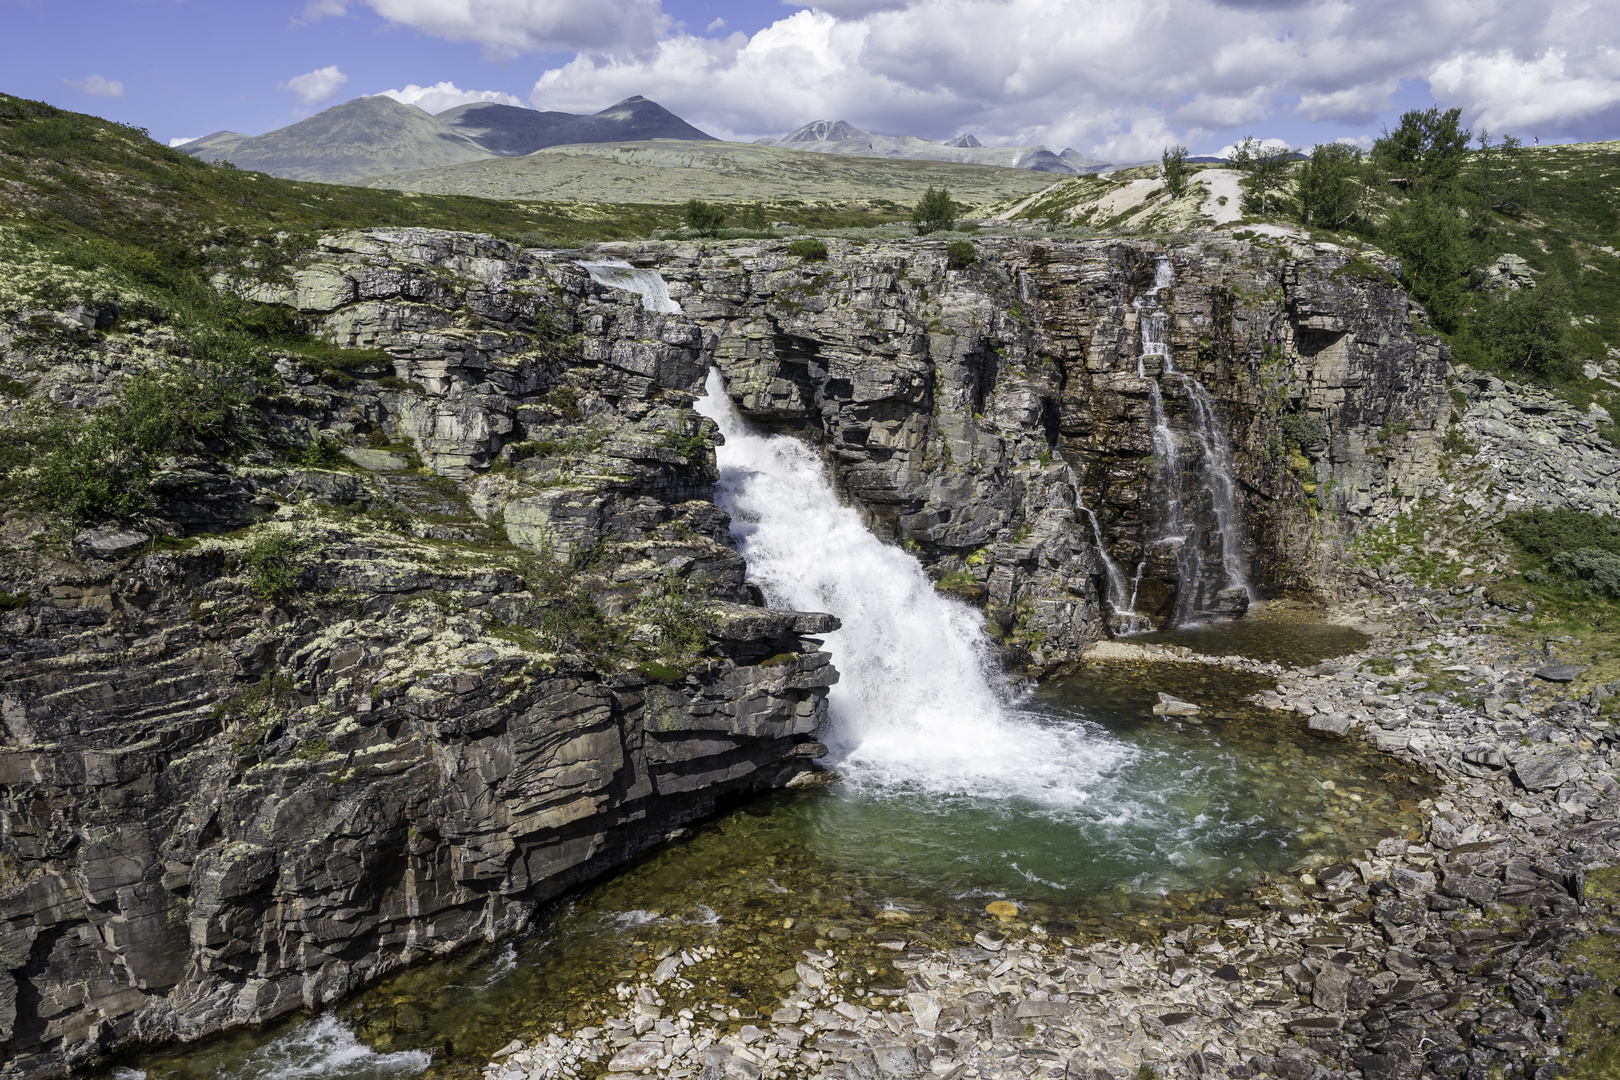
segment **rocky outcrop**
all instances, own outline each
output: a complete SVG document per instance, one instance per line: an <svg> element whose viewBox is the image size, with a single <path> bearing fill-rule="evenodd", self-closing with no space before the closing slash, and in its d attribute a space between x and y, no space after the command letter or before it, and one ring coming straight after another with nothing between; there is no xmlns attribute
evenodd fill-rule
<svg viewBox="0 0 1620 1080"><path fill-rule="evenodd" d="M1194 385L1203 387L1230 442L1247 543L1244 553L1261 596L1291 594L1324 601L1341 595L1350 570L1346 547L1360 521L1386 513L1436 484L1439 443L1448 417L1445 347L1420 329L1424 314L1393 286L1389 268L1334 247L1204 236L1182 243L976 241L975 265L951 270L944 243L908 243L837 249L827 262L798 262L774 246L645 246L625 253L660 266L687 313L715 335L714 354L742 411L754 421L819 440L842 488L880 534L913 545L939 575L974 579L958 590L987 604L993 626L1035 664L1060 662L1107 631L1107 570L1081 506L1096 514L1106 554L1131 584L1143 613L1159 621L1176 609L1177 561L1154 553L1165 499L1152 437L1154 385L1163 382L1163 409L1185 471L1196 467L1203 435ZM1158 294L1169 356L1146 359L1139 298L1152 289L1159 257L1169 258L1175 281ZM1194 517L1204 538L1218 531L1210 485L1193 476Z"/></svg>
<svg viewBox="0 0 1620 1080"><path fill-rule="evenodd" d="M778 244L650 245L624 253L662 269L684 314L649 313L636 295L598 285L570 258L476 236L390 228L328 237L294 267L219 279L219 287L297 311L344 353L281 356L266 392L237 422L236 442L163 464L146 518L83 531L65 545L37 514L8 513L1 618L0 1041L12 1076L56 1073L137 1041L193 1036L325 1003L415 957L515 931L545 899L628 858L723 801L811 772L833 672L816 636L836 628L827 615L765 611L713 502L715 429L690 408L712 362L753 421L814 440L876 532L914 549L947 588L984 608L1014 658L1038 666L1064 662L1108 631L1108 562L1141 572L1138 592L1161 618L1181 586L1174 561L1145 559L1156 531L1150 383L1175 372L1138 368L1141 297L1167 255L1177 283L1159 294L1175 371L1205 387L1230 441L1253 574L1261 592L1335 596L1356 525L1422 490L1447 409L1443 351L1405 297L1340 251L1208 238L1187 243L978 241L975 266L952 270L942 243L833 244L829 261L803 261ZM176 343L160 328L97 335L74 320L61 348L41 351L40 316L0 335L8 386L80 408L104 401ZM1164 396L1167 425L1185 446L1197 440L1193 394ZM1212 529L1207 499L1194 509L1200 531Z"/></svg>
<svg viewBox="0 0 1620 1080"><path fill-rule="evenodd" d="M761 609L712 498L713 451L689 406L706 370L699 331L592 286L582 270L525 263L516 249L487 239L410 231L334 237L292 283L252 288L310 311L346 342L389 351L278 360L276 384L240 419L237 449L169 463L153 480L154 508L143 520L84 530L64 547L33 513L7 514L0 626L0 1040L7 1076L58 1074L138 1041L188 1038L337 1000L365 981L420 957L514 932L550 897L635 855L721 802L813 773L833 670L815 635L837 628L831 616ZM44 353L37 327L7 338L6 362L62 401L106 401L165 347L159 331L74 339L75 363Z"/></svg>

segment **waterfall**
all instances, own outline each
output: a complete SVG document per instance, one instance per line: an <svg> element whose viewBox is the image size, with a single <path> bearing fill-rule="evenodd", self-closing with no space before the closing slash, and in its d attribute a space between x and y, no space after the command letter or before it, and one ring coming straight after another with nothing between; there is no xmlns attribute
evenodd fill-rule
<svg viewBox="0 0 1620 1080"><path fill-rule="evenodd" d="M828 696L833 730L826 735L839 767L852 785L875 792L923 791L1001 799L1022 796L1050 806L1084 802L1090 781L1120 760L1123 749L1077 725L1045 723L1017 712L1010 703L978 610L937 592L915 557L871 534L854 510L839 503L825 465L813 450L791 437L761 435L740 418L716 369L695 409L718 424L726 442L716 450L721 472L715 500L733 519L732 534L755 582L775 607L832 612L843 628L826 636L825 645L841 675Z"/></svg>
<svg viewBox="0 0 1620 1080"><path fill-rule="evenodd" d="M607 258L579 263L594 281L602 285L640 295L644 309L650 312L665 314L682 314L682 307L669 296L666 282L656 270L635 268L622 259Z"/></svg>
<svg viewBox="0 0 1620 1080"><path fill-rule="evenodd" d="M1228 588L1240 588L1252 600L1252 591L1247 579L1247 569L1242 556L1242 525L1233 471L1230 443L1223 428L1217 421L1213 397L1197 379L1188 379L1187 393L1198 428L1198 435L1206 461L1206 476L1210 478L1213 509L1222 542L1222 565Z"/></svg>
<svg viewBox="0 0 1620 1080"><path fill-rule="evenodd" d="M1084 502L1082 487L1077 477L1072 482L1077 512L1085 514L1090 524L1096 549L1104 567L1108 588L1107 600L1112 610L1110 622L1114 633L1127 636L1149 629L1149 623L1135 612L1135 585L1127 592L1122 573L1107 548L1097 516ZM1137 574L1138 583L1140 578L1140 568Z"/></svg>
<svg viewBox="0 0 1620 1080"><path fill-rule="evenodd" d="M1212 395L1193 375L1177 372L1167 338L1168 315L1159 308L1159 293L1174 282L1174 269L1168 257L1157 258L1153 286L1135 300L1142 343L1137 365L1138 376L1149 380L1152 444L1157 478L1163 490L1163 505L1155 536L1144 539L1144 548L1175 546L1178 582L1172 623L1181 623L1211 609L1222 593L1240 589L1245 599L1253 599L1242 551L1243 531L1229 440L1219 422ZM1183 462L1177 439L1166 414L1161 381L1172 378L1179 379L1186 396L1200 453L1196 462ZM1189 474L1195 471L1208 498L1217 537L1207 538L1199 523L1202 495L1188 486ZM1205 571L1212 539L1220 545L1220 580L1213 590ZM1146 357L1160 360L1160 375L1147 375ZM1134 614L1136 588L1132 589L1131 610ZM1138 584L1148 560L1137 571ZM1234 606L1223 601L1223 609Z"/></svg>

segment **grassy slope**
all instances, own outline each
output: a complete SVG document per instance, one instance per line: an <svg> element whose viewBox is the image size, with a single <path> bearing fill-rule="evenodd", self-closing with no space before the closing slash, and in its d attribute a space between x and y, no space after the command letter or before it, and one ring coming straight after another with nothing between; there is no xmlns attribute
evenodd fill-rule
<svg viewBox="0 0 1620 1080"><path fill-rule="evenodd" d="M947 187L958 201L975 204L1038 192L1053 183L1052 175L1002 167L919 160L870 159L723 142L698 143L659 141L554 146L523 157L494 159L376 178L366 182L372 186L415 191L520 199L618 200L632 196L642 202L680 203L692 198L727 201L778 200L887 200L892 203L911 203L931 187Z"/></svg>

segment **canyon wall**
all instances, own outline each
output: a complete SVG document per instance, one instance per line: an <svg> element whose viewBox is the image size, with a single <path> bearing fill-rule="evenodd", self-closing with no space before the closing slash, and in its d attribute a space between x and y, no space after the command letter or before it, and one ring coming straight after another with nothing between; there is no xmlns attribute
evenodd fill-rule
<svg viewBox="0 0 1620 1080"><path fill-rule="evenodd" d="M831 243L827 261L796 258L780 242L628 245L619 254L662 273L684 313L649 312L637 294L596 284L571 256L431 230L371 230L326 238L289 272L248 269L218 286L301 315L347 354L286 355L232 439L162 463L144 516L64 535L38 512L6 513L0 625L0 1044L6 1076L55 1074L141 1040L186 1038L334 1001L363 981L420 957L517 930L543 901L624 861L729 798L815 778L832 668L817 636L837 628L829 615L765 610L713 501L715 429L690 408L712 363L753 422L814 441L876 532L916 552L945 589L984 609L1015 663L1061 665L1109 630L1109 563L1130 577L1145 619L1163 621L1187 586L1164 532L1164 492L1186 493L1187 544L1204 545L1220 525L1195 453L1173 474L1154 445L1154 386L1174 445L1191 449L1218 424L1242 521L1241 556L1257 595L1333 599L1346 588L1354 530L1435 483L1448 401L1444 351L1381 263L1276 239L977 243L974 264L952 268L943 242ZM68 314L34 313L0 330L3 374L31 397L84 408L112 398L134 373L175 360L172 333L140 323L87 333ZM1143 310L1166 258L1174 281L1153 295L1169 357L1143 361Z"/></svg>

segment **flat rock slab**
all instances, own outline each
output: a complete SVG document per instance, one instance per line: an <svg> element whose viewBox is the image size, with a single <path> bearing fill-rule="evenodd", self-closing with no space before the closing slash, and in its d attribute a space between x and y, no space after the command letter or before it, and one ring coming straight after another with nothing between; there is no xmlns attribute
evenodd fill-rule
<svg viewBox="0 0 1620 1080"><path fill-rule="evenodd" d="M1535 671L1535 676L1546 681L1567 683L1573 681L1588 670L1588 666L1571 664L1556 664L1545 666Z"/></svg>
<svg viewBox="0 0 1620 1080"><path fill-rule="evenodd" d="M1352 726L1352 720L1348 715L1341 713L1330 713L1313 715L1307 723L1307 730L1320 736L1334 738L1341 738L1349 734Z"/></svg>
<svg viewBox="0 0 1620 1080"><path fill-rule="evenodd" d="M1564 748L1521 760L1514 764L1514 773L1520 784L1528 791L1536 792L1558 788L1567 781L1577 779L1583 774L1579 752L1571 748Z"/></svg>
<svg viewBox="0 0 1620 1080"><path fill-rule="evenodd" d="M409 467L409 461L402 455L382 450L359 447L347 447L339 451L343 456L360 467L372 471L400 471Z"/></svg>
<svg viewBox="0 0 1620 1080"><path fill-rule="evenodd" d="M99 528L81 532L75 537L74 544L96 557L106 559L116 558L140 548L149 542L150 536L144 532L111 528Z"/></svg>
<svg viewBox="0 0 1620 1080"><path fill-rule="evenodd" d="M614 1072L632 1072L654 1067L665 1052L663 1041L638 1041L630 1044L619 1050L609 1062L608 1069Z"/></svg>

